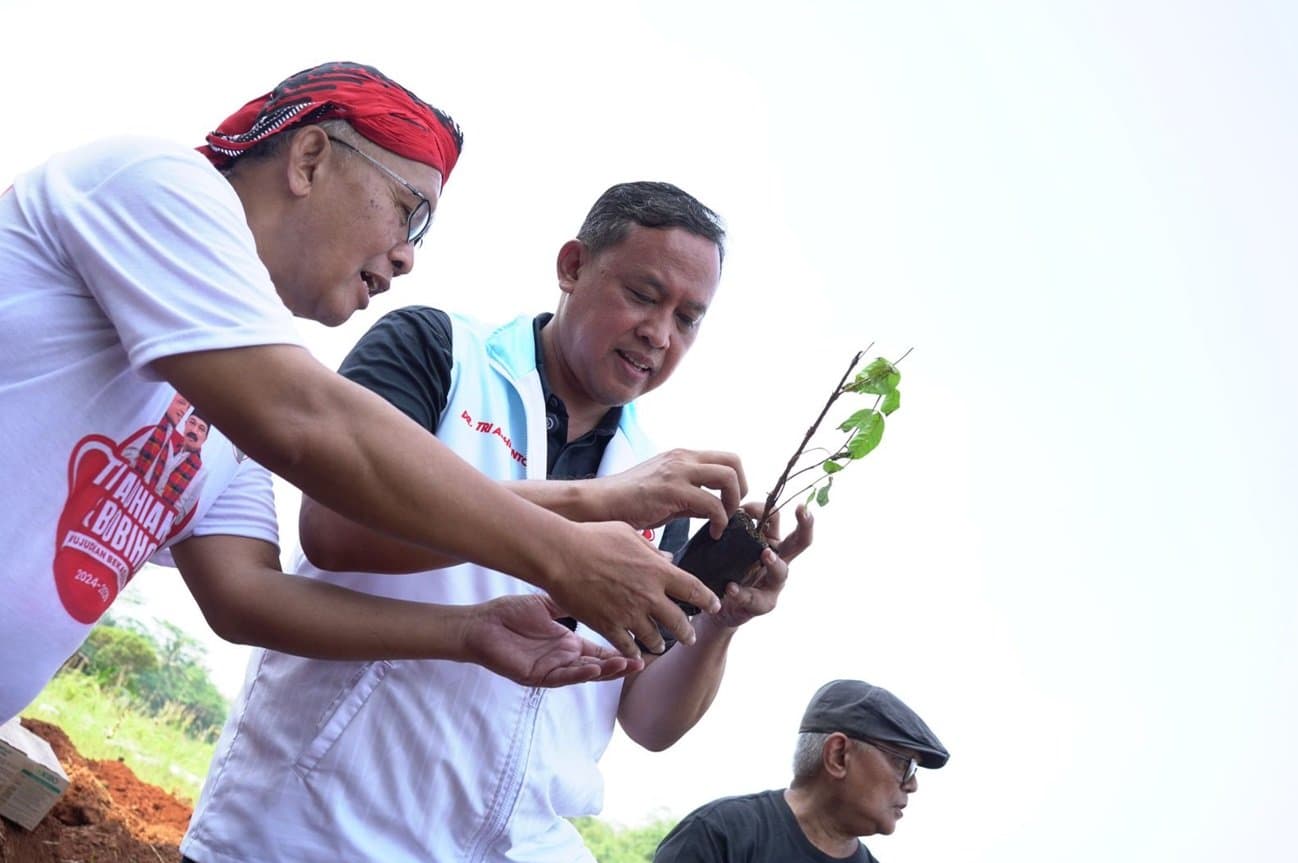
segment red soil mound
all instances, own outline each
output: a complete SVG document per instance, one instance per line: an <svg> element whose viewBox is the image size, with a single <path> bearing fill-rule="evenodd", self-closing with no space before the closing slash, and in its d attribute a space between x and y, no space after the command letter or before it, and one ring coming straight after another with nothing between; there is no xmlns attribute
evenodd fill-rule
<svg viewBox="0 0 1298 863"><path fill-rule="evenodd" d="M22 725L49 742L69 778L69 788L33 832L0 819L0 863L179 863L178 845L188 825L192 807L157 787L143 782L122 762L89 760L81 757L62 730L49 723L23 718Z"/></svg>

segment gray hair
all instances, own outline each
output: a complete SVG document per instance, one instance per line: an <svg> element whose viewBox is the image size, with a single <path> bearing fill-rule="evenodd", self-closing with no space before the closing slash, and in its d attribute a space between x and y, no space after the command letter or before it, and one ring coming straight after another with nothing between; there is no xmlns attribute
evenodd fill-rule
<svg viewBox="0 0 1298 863"><path fill-rule="evenodd" d="M798 785L811 780L817 775L822 766L823 748L825 743L831 735L824 732L803 732L798 735L793 760L793 785Z"/></svg>
<svg viewBox="0 0 1298 863"><path fill-rule="evenodd" d="M692 196L672 184L662 182L640 181L615 185L604 192L589 211L577 236L593 256L621 242L633 224L649 228L680 228L711 241L717 246L719 257L723 262L725 231L719 216Z"/></svg>

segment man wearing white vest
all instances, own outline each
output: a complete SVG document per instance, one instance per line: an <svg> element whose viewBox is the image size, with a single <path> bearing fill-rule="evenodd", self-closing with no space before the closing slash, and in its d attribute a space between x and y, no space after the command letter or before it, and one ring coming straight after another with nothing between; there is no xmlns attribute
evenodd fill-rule
<svg viewBox="0 0 1298 863"><path fill-rule="evenodd" d="M700 719L718 690L731 638L739 625L774 608L791 560L811 542L811 517L799 507L797 529L763 553L764 575L752 588L730 584L719 611L694 618L695 643L677 645L628 678L554 689L521 686L475 665L442 661L319 662L268 651L254 653L242 695L225 728L181 852L193 863L238 863L311 860L434 861L593 861L568 817L598 813L603 803L598 762L618 721L633 740L654 751L669 747ZM342 374L378 392L481 470L528 498L573 520L626 520L666 552L684 542L688 515L709 511L706 497L735 509L743 482L739 460L731 454L673 451L657 455L638 425L633 399L665 382L693 342L720 280L724 233L714 212L669 183L630 183L612 187L596 202L577 237L563 245L556 260L561 296L556 312L493 327L424 307L390 313L363 338L342 366ZM537 588L502 573L452 560L371 532L307 499L302 506L301 533L306 556L329 572L302 561L301 571L328 583L402 599L457 604L535 592ZM581 625L579 633L597 642L600 636Z"/></svg>

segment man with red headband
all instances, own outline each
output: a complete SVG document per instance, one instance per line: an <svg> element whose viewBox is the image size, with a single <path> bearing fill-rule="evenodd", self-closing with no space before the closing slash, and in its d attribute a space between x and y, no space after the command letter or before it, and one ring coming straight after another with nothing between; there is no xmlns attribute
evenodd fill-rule
<svg viewBox="0 0 1298 863"><path fill-rule="evenodd" d="M18 178L0 197L0 495L0 546L6 553L0 620L0 721L13 715L33 698L145 561L175 562L215 631L227 639L328 659L431 657L477 662L518 681L553 685L620 675L641 667L635 637L652 650L664 643L656 624L690 642L694 631L672 598L715 609L719 603L701 583L672 566L626 524L569 522L490 482L381 399L321 366L302 345L293 315L337 325L413 266L415 252L460 150L461 135L451 120L369 66L334 62L296 74L222 123L199 152L151 139L115 138L62 154ZM453 608L383 599L280 573L274 514L268 478L251 457L332 509L386 534L516 575L550 593ZM183 481L200 494L187 508L160 492L136 463L178 392L209 424L201 454ZM580 639L551 618L565 612L591 625L616 651ZM707 493L686 509L722 525L727 504ZM699 483L683 478L660 486L661 496L696 501ZM729 503L743 492L734 473L708 481Z"/></svg>

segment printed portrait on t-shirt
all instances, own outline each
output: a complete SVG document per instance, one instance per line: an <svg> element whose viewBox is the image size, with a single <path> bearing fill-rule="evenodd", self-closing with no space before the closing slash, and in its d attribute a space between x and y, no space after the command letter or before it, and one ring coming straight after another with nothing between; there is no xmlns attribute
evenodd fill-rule
<svg viewBox="0 0 1298 863"><path fill-rule="evenodd" d="M182 422L190 407L190 402L182 395L176 392L167 410L144 442L139 447L130 447L125 450L126 455L133 456L133 467L150 487L159 490L164 476L183 448Z"/></svg>
<svg viewBox="0 0 1298 863"><path fill-rule="evenodd" d="M119 442L100 434L85 435L75 446L68 462L69 493L57 530L53 573L63 606L76 621L91 624L99 618L142 565L166 542L180 533L190 521L204 481L202 451L211 431L210 423L180 394L176 392L157 423L140 429Z"/></svg>

